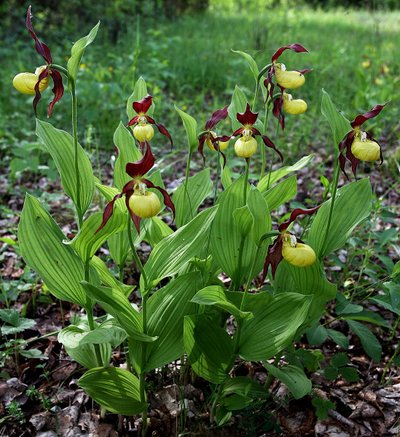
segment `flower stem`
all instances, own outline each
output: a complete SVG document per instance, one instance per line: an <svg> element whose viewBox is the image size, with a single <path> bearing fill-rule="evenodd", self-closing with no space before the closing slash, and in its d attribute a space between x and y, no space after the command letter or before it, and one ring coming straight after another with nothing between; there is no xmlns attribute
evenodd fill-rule
<svg viewBox="0 0 400 437"><path fill-rule="evenodd" d="M187 188L189 176L190 174L190 169L192 154L192 152L189 152L187 160L186 168L185 173L185 178L184 185L185 193L187 197L188 200L191 217L191 219L193 218L194 214L194 212L192 208L190 196Z"/></svg>
<svg viewBox="0 0 400 437"><path fill-rule="evenodd" d="M331 201L328 219L327 225L323 241L321 253L324 254L325 247L329 232L331 224L333 213L334 206L337 192L337 188L339 179L339 173L340 169L337 159L336 161L336 165L333 179L332 183L333 185L332 189L333 188L331 197Z"/></svg>
<svg viewBox="0 0 400 437"><path fill-rule="evenodd" d="M214 192L214 196L213 205L215 205L217 201L218 195L218 189L220 177L220 171L221 161L220 163L221 154L219 150L217 152L217 161L216 178Z"/></svg>

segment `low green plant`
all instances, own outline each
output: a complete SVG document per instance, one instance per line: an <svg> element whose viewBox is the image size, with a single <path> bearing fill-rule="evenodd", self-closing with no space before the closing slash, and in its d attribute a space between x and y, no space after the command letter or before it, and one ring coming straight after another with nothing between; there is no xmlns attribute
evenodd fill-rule
<svg viewBox="0 0 400 437"><path fill-rule="evenodd" d="M65 193L74 203L78 232L70 241L37 198L27 194L21 216L18 237L22 255L56 297L78 305L86 311L86 319L62 329L58 337L69 355L87 369L79 381L80 386L106 410L123 415L142 414L142 436L148 430L146 379L155 370L185 356L193 372L212 384L211 417L219 425L226 423L235 411L262 404L269 395L269 387L274 378L281 380L294 398L299 399L312 392L312 384L306 372L318 370L320 354L296 352L295 343L305 333L311 336L324 328L331 337L344 341L336 331L317 326L328 303L336 297L337 285L328 281L324 267L324 258L343 246L353 231L370 213L372 192L369 180L364 178L340 185L340 171L346 175L347 160L355 177L359 161L375 161L382 155L379 143L361 126L379 114L384 105L377 105L351 122L338 112L325 90L322 95L322 112L332 129L337 155L332 181L325 179L329 194L317 200L309 208L299 207L279 218L280 207L295 197L297 192L296 172L311 163L313 157L308 155L291 165L271 165L276 161L284 162L285 146L276 145L268 131L268 116L273 114L282 131L289 116L304 116L307 106L299 91L309 70L289 70L280 60L290 52L306 53L307 49L298 43L280 47L262 69L249 54L238 50L234 53L248 63L254 82L254 92L250 98L236 85L229 105L212 112L202 129L194 117L176 107L187 134L188 151L184 180L171 197L166 190L150 142L174 144L171 135L162 123L143 78L139 78L127 103L127 121L118 125L113 138L117 151L111 188L94 177L90 160L78 141L77 73L85 49L95 38L99 25L74 44L66 68L54 63L49 49L34 33L29 7L26 24L38 52L47 63L34 73L20 73L13 82L17 89L34 95L34 109L50 78L54 83L54 97L48 108L49 117L64 91L62 77L67 78L72 104L72 135L37 117L37 134L58 169ZM134 288L115 277L96 253L107 242L111 258L122 273L129 255L141 274L136 291L141 305L133 305L130 300ZM244 361L260 361L269 376L264 386L251 378L237 375L236 368ZM208 161L213 154L216 160L216 176L212 179L210 167L191 176L193 155L197 151ZM124 343L129 347L126 368L110 366L111 351ZM104 212L88 213L96 188L107 203ZM365 326L346 316L347 323L362 340L367 337ZM176 225L168 225L157 216L165 205L172 213ZM144 241L151 246L151 253L144 263L136 248ZM107 317L95 320L93 310L96 303L105 311ZM367 350L374 360L377 354L371 341ZM347 368L334 360L332 364L343 374ZM234 148L237 168L229 165ZM298 224L303 216L307 218L301 233ZM200 207L211 194L211 206ZM338 315L344 318L345 310L338 308Z"/></svg>

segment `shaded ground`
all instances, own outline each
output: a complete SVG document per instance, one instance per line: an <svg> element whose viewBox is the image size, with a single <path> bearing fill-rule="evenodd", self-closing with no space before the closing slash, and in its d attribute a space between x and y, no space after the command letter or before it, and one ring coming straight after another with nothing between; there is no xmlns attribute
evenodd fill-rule
<svg viewBox="0 0 400 437"><path fill-rule="evenodd" d="M209 384L192 374L178 362L150 376L148 380L150 399L150 428L154 436L192 435L229 436L309 436L395 436L400 434L400 372L395 360L386 368L398 345L399 329L395 327L392 331L371 325L371 329L381 341L383 350L382 363L374 363L366 356L358 338L348 331L347 325L335 319L332 306L323 321L349 338L348 366L356 370L360 380L350 383L341 377L329 381L319 372L308 372L314 386L314 395L332 402L336 406L330 409L325 420L318 419L310 396L298 401L291 400L286 387L277 380L270 386L270 398L255 404L234 417L223 429L210 426L209 407L211 396ZM111 436L124 435L137 436L141 420L125 418L110 414L100 417L100 410L75 383L84 370L70 359L57 341L56 332L67 325L79 308L67 303L61 303L49 296L28 272L18 254L18 248L3 241L1 256L3 281L14 287L26 288L11 305L36 322L34 326L19 335L44 354L47 360L18 358L11 354L5 359L0 388L0 435L5 436ZM9 210L1 220L0 237L15 238L18 216L12 214L22 210L23 198L21 185L17 185L11 190L6 174L2 174L0 186L2 202ZM22 184L29 190L38 182L41 191L50 193L47 199L56 220L64 226L63 230L67 236L75 231L68 226L72 219L72 210L67 200L55 194L61 191L59 185L44 178L33 182L27 173ZM385 167L381 173L370 173L378 198L384 194L383 205L395 212L399 199L398 182ZM307 198L320 200L321 193L319 175L304 169L300 174L297 200L304 203ZM251 376L263 384L267 376L259 363L245 363L235 369L236 375ZM297 346L322 351L325 358L323 366L330 362L330 358L341 349L333 342L327 341L321 346L309 346L304 337ZM393 313L368 303L366 307L378 313L392 325L396 326L397 322ZM139 275L131 265L125 270L125 283L136 284ZM326 264L334 279L344 281L333 257ZM118 366L125 361L124 350L119 350L113 354L113 365ZM392 245L386 254L395 262L398 255ZM374 223L375 231L388 225L378 218ZM353 277L359 273L360 261L355 259ZM346 263L346 248L341 252L342 262ZM373 252L369 262L380 263ZM320 168L323 164L322 157L316 157ZM145 245L141 257L147 258ZM169 186L176 184L171 178ZM179 168L174 169L182 175ZM364 284L369 285L366 277Z"/></svg>

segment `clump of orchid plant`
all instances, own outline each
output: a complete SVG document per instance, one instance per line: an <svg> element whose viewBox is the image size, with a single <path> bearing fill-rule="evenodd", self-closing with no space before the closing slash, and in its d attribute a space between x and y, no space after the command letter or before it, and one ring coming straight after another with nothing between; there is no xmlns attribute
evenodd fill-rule
<svg viewBox="0 0 400 437"><path fill-rule="evenodd" d="M347 175L345 170L346 158L351 164L353 174L356 177L357 166L360 161L372 162L380 159L380 163L383 163L383 158L380 144L374 139L370 133L362 130L361 127L366 121L375 117L381 112L385 105L377 105L369 111L356 117L351 123L352 130L347 133L339 145L339 159L340 167L347 178Z"/></svg>
<svg viewBox="0 0 400 437"><path fill-rule="evenodd" d="M272 276L275 277L276 270L280 262L284 259L291 264L297 267L304 267L312 265L316 260L316 254L312 248L294 235L288 231L289 226L294 222L299 215L312 215L318 210L320 206L309 209L296 208L291 214L288 220L282 223L278 228L280 234L268 248L267 255L264 266L263 279L265 279L270 265Z"/></svg>
<svg viewBox="0 0 400 437"><path fill-rule="evenodd" d="M152 125L155 125L158 129L160 133L168 138L172 147L173 143L172 137L165 126L157 122L147 114L149 109L152 104L152 95L148 95L139 101L132 102L132 106L137 115L135 116L129 121L128 126L131 127L133 126L133 135L140 143L144 143L145 141L149 141L153 138L154 134L154 130Z"/></svg>
<svg viewBox="0 0 400 437"><path fill-rule="evenodd" d="M16 75L13 80L13 85L20 93L35 95L33 102L34 111L36 112L37 105L41 98L41 93L48 87L50 77L52 80L54 85L52 89L54 96L48 107L48 117L50 117L52 113L54 105L62 98L64 91L61 74L54 65L49 47L37 37L32 25L31 17L32 17L30 5L27 10L26 21L26 26L28 30L35 42L35 48L37 53L42 56L42 57L47 64L36 68L35 73L24 72Z"/></svg>
<svg viewBox="0 0 400 437"><path fill-rule="evenodd" d="M103 214L103 220L96 232L98 232L106 225L112 214L115 201L125 195L126 206L138 233L140 233L140 220L143 218L148 218L156 216L160 212L161 206L160 201L155 193L148 189L157 189L163 196L165 205L175 214L175 207L169 195L166 190L159 186L154 185L150 180L143 177L155 165L155 159L149 143L146 142L141 145L145 152L142 158L138 161L134 163L128 163L126 166L126 173L134 179L125 184L121 193L118 194L107 204Z"/></svg>

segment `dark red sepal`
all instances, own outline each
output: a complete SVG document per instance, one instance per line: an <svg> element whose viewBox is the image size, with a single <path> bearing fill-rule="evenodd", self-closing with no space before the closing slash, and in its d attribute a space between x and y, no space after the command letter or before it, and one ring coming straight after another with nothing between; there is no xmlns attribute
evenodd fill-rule
<svg viewBox="0 0 400 437"><path fill-rule="evenodd" d="M244 129L243 127L242 127L238 129L232 133L232 137L237 137L235 136L241 135ZM227 136L222 136L217 138L222 140L220 141L228 141L221 138L231 138Z"/></svg>
<svg viewBox="0 0 400 437"><path fill-rule="evenodd" d="M216 126L221 120L225 119L228 115L228 106L223 107L225 108L219 109L213 112L209 120L206 121L205 128L206 130L210 130Z"/></svg>
<svg viewBox="0 0 400 437"><path fill-rule="evenodd" d="M344 153L345 153L347 158L352 164L352 168L354 168L353 174L356 176L355 173L358 160L354 156L351 151L351 146L354 140L355 133L352 129L352 131L348 132L338 146L339 150L339 164L342 171L346 178L346 179L350 180L345 170L346 159Z"/></svg>
<svg viewBox="0 0 400 437"><path fill-rule="evenodd" d="M139 121L139 116L137 115L135 116L129 121L127 126L129 127L135 124Z"/></svg>
<svg viewBox="0 0 400 437"><path fill-rule="evenodd" d="M159 186L154 185L150 180L146 179L142 179L142 182L149 188L153 188L158 190L162 195L164 199L164 204L170 209L174 216L175 218L175 207L170 196L169 195L166 190Z"/></svg>
<svg viewBox="0 0 400 437"><path fill-rule="evenodd" d="M274 99L273 104L273 108L272 112L275 117L277 118L280 125L283 131L285 128L285 118L282 108L283 110L283 98L281 95Z"/></svg>
<svg viewBox="0 0 400 437"><path fill-rule="evenodd" d="M106 206L103 213L102 223L96 231L95 234L96 234L105 226L112 215L113 213L113 209L115 201L123 196L124 193L120 193L114 197Z"/></svg>
<svg viewBox="0 0 400 437"><path fill-rule="evenodd" d="M50 72L53 82L54 85L52 89L54 96L53 100L50 103L48 107L48 111L47 116L51 117L54 106L62 97L64 93L64 89L61 73L55 70L51 70Z"/></svg>
<svg viewBox="0 0 400 437"><path fill-rule="evenodd" d="M282 255L283 241L282 235L280 235L276 238L275 242L268 247L267 256L265 260L262 277L262 282L264 282L267 275L269 266L271 265L271 269L272 277L275 277L276 270L283 257Z"/></svg>
<svg viewBox="0 0 400 437"><path fill-rule="evenodd" d="M154 156L152 153L150 145L147 141L145 144L146 149L142 158L138 161L133 163L126 163L126 173L133 178L144 175L154 166L155 160Z"/></svg>
<svg viewBox="0 0 400 437"><path fill-rule="evenodd" d="M364 122L368 120L377 116L386 105L386 104L382 105L377 105L369 111L363 114L357 116L351 123L351 125L353 128L361 126Z"/></svg>
<svg viewBox="0 0 400 437"><path fill-rule="evenodd" d="M165 126L159 123L156 123L154 119L149 116L145 115L146 119L149 123L154 125L158 128L159 132L168 138L171 144L171 148L173 145L173 141L171 136Z"/></svg>
<svg viewBox="0 0 400 437"><path fill-rule="evenodd" d="M277 229L281 232L287 229L290 224L300 215L311 215L315 213L320 207L320 205L317 206L313 208L307 209L305 209L297 208L291 212L290 219L285 222L282 223Z"/></svg>
<svg viewBox="0 0 400 437"><path fill-rule="evenodd" d="M148 95L139 101L133 102L132 105L133 108L137 114L146 114L152 103L152 96L150 95Z"/></svg>
<svg viewBox="0 0 400 437"><path fill-rule="evenodd" d="M37 105L41 98L41 94L39 88L40 82L49 75L49 70L47 66L40 74L38 80L38 82L36 83L34 88L35 92L35 96L33 100L33 106L35 114L37 114Z"/></svg>
<svg viewBox="0 0 400 437"><path fill-rule="evenodd" d="M273 65L268 71L268 74L265 80L264 81L264 86L266 87L267 91L267 95L266 102L268 99L268 95L271 100L273 97L273 93L275 85L273 81L273 77L275 72L275 69ZM268 87L269 85L269 89L268 91Z"/></svg>
<svg viewBox="0 0 400 437"><path fill-rule="evenodd" d="M26 26L33 39L35 40L35 49L37 53L41 55L46 62L48 64L52 64L52 58L49 47L38 38L33 28L31 20L31 6L29 6L27 11L26 20Z"/></svg>
<svg viewBox="0 0 400 437"><path fill-rule="evenodd" d="M279 156L281 160L282 163L284 161L283 156L281 152L277 149L275 145L270 138L265 135L262 135L261 137L265 145L270 148L274 150Z"/></svg>
<svg viewBox="0 0 400 437"><path fill-rule="evenodd" d="M254 125L257 120L258 116L258 113L253 113L251 110L249 102L248 104L247 102L246 109L243 113L237 113L236 117L239 122L243 125Z"/></svg>
<svg viewBox="0 0 400 437"><path fill-rule="evenodd" d="M204 144L207 138L208 133L205 133L199 136L199 138L198 151L201 155L203 159L203 164L205 164L204 146Z"/></svg>
<svg viewBox="0 0 400 437"><path fill-rule="evenodd" d="M311 72L312 71L314 70L312 69L301 69L299 70L295 70L304 75Z"/></svg>
<svg viewBox="0 0 400 437"><path fill-rule="evenodd" d="M272 62L275 62L281 55L285 50L289 49L295 52L308 52L308 50L300 44L294 43L294 44L283 46L278 49L274 54L271 59Z"/></svg>

